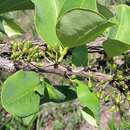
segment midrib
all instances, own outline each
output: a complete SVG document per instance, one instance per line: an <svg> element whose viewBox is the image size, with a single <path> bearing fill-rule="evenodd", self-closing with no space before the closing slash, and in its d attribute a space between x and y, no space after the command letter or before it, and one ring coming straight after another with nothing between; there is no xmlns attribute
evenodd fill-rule
<svg viewBox="0 0 130 130"><path fill-rule="evenodd" d="M58 11L57 7L56 0L53 0L54 4L55 11L56 15L56 19L58 16Z"/></svg>

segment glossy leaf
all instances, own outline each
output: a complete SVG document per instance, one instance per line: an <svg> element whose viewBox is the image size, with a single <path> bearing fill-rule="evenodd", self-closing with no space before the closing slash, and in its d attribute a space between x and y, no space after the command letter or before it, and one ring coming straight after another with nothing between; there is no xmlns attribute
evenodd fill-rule
<svg viewBox="0 0 130 130"><path fill-rule="evenodd" d="M58 17L62 15L69 10L75 8L85 8L89 9L96 10L96 0L78 0L32 0L34 3L36 7L36 13L35 22L37 30L42 39L43 40L50 46L54 47L60 45L60 42L58 38L57 39L56 30L56 26Z"/></svg>
<svg viewBox="0 0 130 130"><path fill-rule="evenodd" d="M85 9L73 9L65 14L64 16L59 19L59 21L57 25L57 35L63 45L63 46L71 48L74 47L80 46L90 42L94 40L99 36L109 27L113 25L113 23L108 22L106 19L99 14L91 10Z"/></svg>
<svg viewBox="0 0 130 130"><path fill-rule="evenodd" d="M130 25L129 27L130 19L130 7L125 5L121 5L116 8L116 16L117 14L116 21L117 25L110 29L109 35L110 39L110 41L108 38L108 40L104 42L104 49L109 57L117 56L120 55L125 52L129 49L130 49L130 38L128 34L130 34Z"/></svg>
<svg viewBox="0 0 130 130"><path fill-rule="evenodd" d="M90 91L87 85L82 82L81 82L77 80L76 83L78 84L77 87L77 92L78 98L82 106L83 105L85 107L86 107L91 110L94 116L94 118L98 120L99 118L99 113L100 115L99 110L99 103L98 99L94 93L90 92Z"/></svg>
<svg viewBox="0 0 130 130"><path fill-rule="evenodd" d="M80 66L87 66L88 64L88 50L86 46L86 45L78 47L72 49L72 62L74 65L79 67Z"/></svg>
<svg viewBox="0 0 130 130"><path fill-rule="evenodd" d="M10 11L21 10L29 9L33 9L34 7L33 3L29 0L0 0L0 13L5 13Z"/></svg>
<svg viewBox="0 0 130 130"><path fill-rule="evenodd" d="M38 112L39 108L40 97L39 96L35 91L39 85L40 83L39 77L35 72L31 72L19 71L18 72L8 78L4 83L2 89L1 98L2 102L2 106L6 109L5 110L13 115L15 115L21 117L25 117L33 114L37 112Z"/></svg>

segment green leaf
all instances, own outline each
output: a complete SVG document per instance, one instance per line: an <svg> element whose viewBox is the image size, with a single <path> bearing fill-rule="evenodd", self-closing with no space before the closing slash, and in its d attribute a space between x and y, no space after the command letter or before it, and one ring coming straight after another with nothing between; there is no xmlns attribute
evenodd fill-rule
<svg viewBox="0 0 130 130"><path fill-rule="evenodd" d="M47 98L51 101L58 102L64 101L66 97L65 97L63 93L62 93L55 88L54 89L54 85L53 87L50 83L46 82L45 81L45 85L46 89L44 90L46 95L44 96L49 97Z"/></svg>
<svg viewBox="0 0 130 130"><path fill-rule="evenodd" d="M36 114L33 114L33 115L23 118L22 119L22 123L26 126L27 126L31 125L35 118L36 118Z"/></svg>
<svg viewBox="0 0 130 130"><path fill-rule="evenodd" d="M14 115L21 117L25 117L33 114L37 112L38 112L39 108L40 97L35 91L39 85L40 84L40 80L38 75L34 72L26 72L21 70L21 71L16 72L16 73L8 78L4 83L2 89L1 97L2 105L5 109L8 112Z"/></svg>
<svg viewBox="0 0 130 130"><path fill-rule="evenodd" d="M52 92L50 93L50 90L48 95L48 89L47 91L46 86L48 85L48 81L46 85L46 82L44 86L45 86L45 87L43 96L41 100L41 104L43 104L47 102L51 102L62 103L67 101L71 101L77 98L77 94L73 87L66 85L61 85L51 86L54 88L51 88L53 92ZM56 95L55 93L56 91ZM52 96L51 94L52 93Z"/></svg>
<svg viewBox="0 0 130 130"><path fill-rule="evenodd" d="M65 94L65 98L66 97L64 101L68 101L76 99L77 97L76 91L73 89L73 87L65 85L60 85L62 86L58 85L60 86L54 86L55 88L56 89L62 93L64 96Z"/></svg>
<svg viewBox="0 0 130 130"><path fill-rule="evenodd" d="M36 8L36 12L35 23L37 31L42 39L44 41L50 46L55 47L59 46L61 44L58 38L57 39L56 30L56 26L58 18L59 17L69 10L75 8L85 8L89 9L96 10L96 0L63 0L32 0L34 3Z"/></svg>
<svg viewBox="0 0 130 130"><path fill-rule="evenodd" d="M76 0L78 1L74 0L65 0L64 4L60 12L59 17L63 15L68 11L76 8L89 9L95 11L97 11L97 7L96 0Z"/></svg>
<svg viewBox="0 0 130 130"><path fill-rule="evenodd" d="M87 66L88 64L88 50L86 46L86 45L78 47L72 49L72 62L74 65L79 67L80 66Z"/></svg>
<svg viewBox="0 0 130 130"><path fill-rule="evenodd" d="M85 9L74 9L64 14L64 16L59 19L58 23L56 29L57 27L57 35L59 39L63 45L63 46L71 48L74 47L80 46L90 42L94 40L99 36L109 27L113 25L114 24L110 22L105 19L104 17L97 13L91 10Z"/></svg>
<svg viewBox="0 0 130 130"><path fill-rule="evenodd" d="M10 11L21 10L29 9L33 9L34 7L33 3L29 0L0 0L0 13L5 13Z"/></svg>
<svg viewBox="0 0 130 130"><path fill-rule="evenodd" d="M98 3L97 4L98 12L104 16L105 18L109 19L113 17L113 13L106 7Z"/></svg>
<svg viewBox="0 0 130 130"><path fill-rule="evenodd" d="M41 95L43 96L45 92L45 83L41 83L43 84L40 84L38 88L36 89L36 93L37 92Z"/></svg>
<svg viewBox="0 0 130 130"><path fill-rule="evenodd" d="M119 5L121 6L117 6L116 11L118 25L118 29L116 34L115 39L122 41L126 43L130 44L130 39L129 35L126 34L130 34L130 25L129 27L130 20L130 7L126 5Z"/></svg>
<svg viewBox="0 0 130 130"><path fill-rule="evenodd" d="M110 39L110 41L108 38L108 40L104 42L104 49L109 57L117 56L123 54L121 53L128 51L126 50L130 49L130 38L128 34L130 34L130 25L129 27L130 19L130 7L125 5L119 5L121 6L117 6L116 11L116 15L117 15L115 20L116 20L117 25L110 29L109 35Z"/></svg>
<svg viewBox="0 0 130 130"><path fill-rule="evenodd" d="M5 19L4 17L3 22L3 24L4 30L8 37L9 36L10 37L15 36L22 35L24 32L22 28L16 23L11 19Z"/></svg>
<svg viewBox="0 0 130 130"><path fill-rule="evenodd" d="M114 39L116 35L118 29L118 25L114 25L113 27L109 29L108 34L108 38L110 39Z"/></svg>
<svg viewBox="0 0 130 130"><path fill-rule="evenodd" d="M97 123L96 119L95 119L93 114L91 110L86 107L85 108L81 110L82 115L85 120L90 124L93 126L97 127Z"/></svg>
<svg viewBox="0 0 130 130"><path fill-rule="evenodd" d="M22 35L24 32L22 28L16 23L15 23L13 19L9 19L1 16L0 19L0 32L2 32L2 33L7 35L9 37Z"/></svg>
<svg viewBox="0 0 130 130"><path fill-rule="evenodd" d="M98 122L99 118L99 114L100 116L99 109L99 103L98 99L94 93L90 92L90 91L87 85L82 82L81 82L77 80L76 81L77 85L78 84L77 88L77 92L78 98L82 106L83 104L83 107L86 107L91 110L94 116L94 118L98 119L97 120Z"/></svg>
<svg viewBox="0 0 130 130"><path fill-rule="evenodd" d="M64 0L31 0L34 2L36 9L35 23L37 31L39 34L42 40L46 42L49 46L55 47L56 46L60 43L56 35L56 27L55 29L56 23L58 16L59 13L63 3L64 3Z"/></svg>
<svg viewBox="0 0 130 130"><path fill-rule="evenodd" d="M105 41L103 47L106 53L109 57L112 57L120 55L130 49L130 45L126 43L122 42L118 40L110 39L109 39Z"/></svg>

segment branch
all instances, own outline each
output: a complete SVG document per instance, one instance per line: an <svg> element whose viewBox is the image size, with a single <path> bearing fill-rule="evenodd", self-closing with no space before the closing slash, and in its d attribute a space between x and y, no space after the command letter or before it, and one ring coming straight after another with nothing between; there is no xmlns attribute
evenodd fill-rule
<svg viewBox="0 0 130 130"><path fill-rule="evenodd" d="M44 64L41 68L41 65L40 67L35 63L26 63L26 62L21 60L16 62L10 60L10 55L11 51L10 48L10 44L0 44L0 69L4 70L8 72L15 72L21 69L28 70L28 71L31 70L41 73L49 73L56 74L61 76L68 77L74 75L81 77L87 78L91 76L94 80L98 80L99 81L104 80L106 81L111 79L112 77L111 75L101 74L103 73L96 72L93 70L88 68L84 68L84 67L79 69L79 68L74 69L70 67L67 67L63 65L54 64L50 65L50 64L45 65L45 62ZM96 52L100 52L104 50L102 50L102 46L101 43L103 42L98 42L98 45L92 44L88 46L89 50L89 51ZM96 42L97 44L97 41ZM36 45L36 42L35 43Z"/></svg>
<svg viewBox="0 0 130 130"><path fill-rule="evenodd" d="M81 77L87 78L91 76L93 79L99 81L104 80L106 81L112 79L112 77L113 76L104 74L97 72L96 72L92 70L84 68L80 68L78 71L78 69L74 69L66 67L63 65L54 65L56 64L51 65L47 65L42 67L38 67L36 64L32 63L25 63L24 61L20 61L15 63L8 59L7 59L0 57L0 69L10 72L14 73L15 72L21 69L29 71L35 71L41 73L47 73L56 74L60 76L67 77L74 75Z"/></svg>
<svg viewBox="0 0 130 130"><path fill-rule="evenodd" d="M92 71L88 69L88 70L83 69L85 68L81 68L78 70L79 69L74 70L76 69L70 69L69 67L69 69L60 65L56 65L58 66L56 68L54 64L54 66L51 66L40 68L35 67L37 68L39 72L50 73L56 74L62 76L66 77L74 75L85 78L87 78L91 76L94 80L100 81L102 80L107 81L112 79L112 76L111 75L107 75L102 73Z"/></svg>

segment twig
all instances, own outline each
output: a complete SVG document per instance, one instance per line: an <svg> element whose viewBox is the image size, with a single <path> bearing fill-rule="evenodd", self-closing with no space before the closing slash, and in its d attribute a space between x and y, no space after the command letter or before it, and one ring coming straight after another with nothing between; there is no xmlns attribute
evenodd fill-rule
<svg viewBox="0 0 130 130"><path fill-rule="evenodd" d="M111 79L113 77L110 75L108 75L97 72L91 71L87 71L83 69L78 71L76 71L73 69L68 68L63 66L64 65L48 65L41 67L36 66L38 65L23 62L21 61L15 63L10 60L6 59L0 57L0 69L2 69L9 72L15 72L21 69L23 69L29 71L33 70L34 71L41 73L47 73L56 74L60 76L66 77L74 75L81 77L87 78L91 75L94 80L99 80L97 81L105 80L106 80L106 81Z"/></svg>
<svg viewBox="0 0 130 130"><path fill-rule="evenodd" d="M55 64L50 66L49 62L47 65L46 65L42 67L37 66L37 64L33 63L26 63L26 62L21 60L17 62L12 62L14 61L10 60L9 56L11 52L10 48L10 44L9 43L7 44L0 44L0 69L4 70L8 72L15 72L21 69L27 70L31 70L36 71L40 73L50 73L55 74L66 77L74 75L81 77L85 77L86 78L90 77L90 75L92 76L94 80L98 80L98 81L102 80L106 80L106 81L111 79L113 77L110 75L108 75L93 71L89 69L89 71L83 68L83 69L78 70L78 67L76 70L70 67L67 67L63 65L55 65ZM98 45L97 43L96 46L93 42L93 44L88 46L90 52L95 53L93 52L99 53L97 52L101 53L103 51L101 43ZM36 46L36 43L35 44Z"/></svg>

